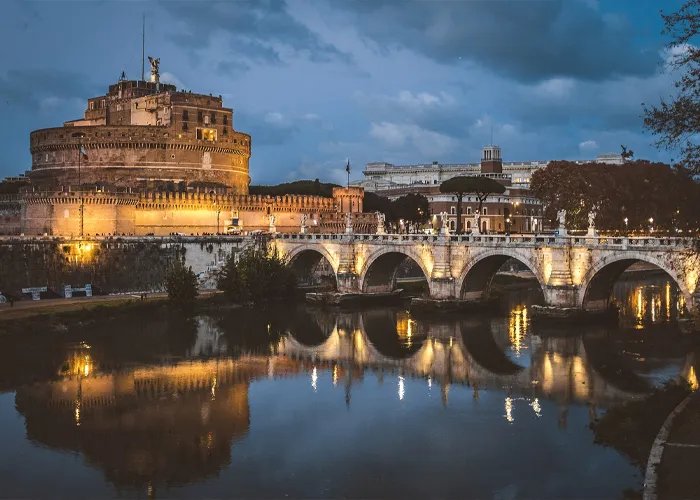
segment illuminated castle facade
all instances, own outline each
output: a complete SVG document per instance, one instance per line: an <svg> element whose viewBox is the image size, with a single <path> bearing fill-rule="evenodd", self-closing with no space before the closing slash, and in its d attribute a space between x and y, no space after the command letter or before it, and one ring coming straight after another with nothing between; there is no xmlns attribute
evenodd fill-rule
<svg viewBox="0 0 700 500"><path fill-rule="evenodd" d="M233 109L224 107L222 97L180 91L173 85L159 82L159 59L150 58L152 69L151 80L128 80L124 74L104 95L88 99L83 118L66 122L60 127L36 130L30 134L31 169L24 178L30 182L18 196L0 196L0 234L83 236L88 235L150 235L222 233L233 230L276 230L282 232L299 232L305 215L309 232L343 230L339 212L351 212L359 225L370 220L361 214L363 189L337 188L332 198L313 196L252 196L248 194L251 136L235 130Z"/></svg>

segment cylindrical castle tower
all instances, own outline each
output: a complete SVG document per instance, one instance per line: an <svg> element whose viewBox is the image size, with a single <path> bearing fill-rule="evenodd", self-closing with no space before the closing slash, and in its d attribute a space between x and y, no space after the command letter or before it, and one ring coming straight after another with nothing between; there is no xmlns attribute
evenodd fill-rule
<svg viewBox="0 0 700 500"><path fill-rule="evenodd" d="M124 75L117 83L110 86L107 94L89 99L83 119L65 122L63 127L36 130L30 134L30 151L32 155L32 166L29 177L34 186L52 188L85 185L104 185L120 188L148 189L159 183L184 183L222 188L233 194L248 194L251 136L233 130L233 111L224 107L221 97L177 91L175 86L160 83L157 78L152 82L127 80Z"/></svg>

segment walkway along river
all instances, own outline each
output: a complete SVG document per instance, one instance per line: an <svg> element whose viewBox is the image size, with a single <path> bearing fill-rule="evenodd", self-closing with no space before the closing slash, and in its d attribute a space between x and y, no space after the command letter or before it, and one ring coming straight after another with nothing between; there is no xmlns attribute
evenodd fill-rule
<svg viewBox="0 0 700 500"><path fill-rule="evenodd" d="M589 422L612 406L640 397L667 379L682 376L696 384L696 354L688 352L675 321L683 314L683 297L669 280L664 278L619 282L613 293L621 308L620 325L543 330L531 325L527 307L535 296L526 291L505 297L501 314L459 316L429 320L415 319L403 308L335 312L302 306L233 310L221 316L151 321L138 318L83 324L54 337L37 332L5 339L0 358L0 478L4 497L90 496L231 497L347 497L616 498L626 489L641 487L641 473L614 450L594 444Z"/></svg>

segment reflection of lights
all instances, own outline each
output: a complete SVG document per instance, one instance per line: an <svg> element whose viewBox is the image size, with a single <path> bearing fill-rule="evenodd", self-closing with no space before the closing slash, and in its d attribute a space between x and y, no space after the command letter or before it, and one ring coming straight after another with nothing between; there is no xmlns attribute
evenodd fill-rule
<svg viewBox="0 0 700 500"><path fill-rule="evenodd" d="M216 395L216 391L217 381L216 377L214 377L212 383L211 392L211 396L212 400L214 400Z"/></svg>
<svg viewBox="0 0 700 500"><path fill-rule="evenodd" d="M540 406L538 398L535 398L530 404L536 416L539 417L541 416L541 406Z"/></svg>
<svg viewBox="0 0 700 500"><path fill-rule="evenodd" d="M75 411L74 411L76 426L80 426L80 421L81 403L79 399L78 398L75 402Z"/></svg>
<svg viewBox="0 0 700 500"><path fill-rule="evenodd" d="M403 376L399 376L398 391L399 399L403 401L405 393L404 382L404 378Z"/></svg>
<svg viewBox="0 0 700 500"><path fill-rule="evenodd" d="M429 391L432 387L432 379L430 375L428 378L428 385Z"/></svg>
<svg viewBox="0 0 700 500"><path fill-rule="evenodd" d="M656 301L654 296L652 296L651 303L651 319L652 323L655 323L656 321Z"/></svg>
<svg viewBox="0 0 700 500"><path fill-rule="evenodd" d="M516 357L520 357L521 353L521 350L526 348L523 341L527 333L527 309L524 307L518 306L510 312L509 327L509 333L510 341Z"/></svg>
<svg viewBox="0 0 700 500"><path fill-rule="evenodd" d="M665 289L666 311L666 317L669 321L670 317L671 301L670 303L671 297L670 291L671 289L670 282L667 282L666 285Z"/></svg>
<svg viewBox="0 0 700 500"><path fill-rule="evenodd" d="M505 416L508 421L508 422L513 423L514 419L512 415L512 411L513 407L512 400L510 397L506 397L505 400L505 410L506 414Z"/></svg>
<svg viewBox="0 0 700 500"><path fill-rule="evenodd" d="M688 373L687 381L689 385L692 390L697 390L698 388L698 382L694 367L692 365Z"/></svg>
<svg viewBox="0 0 700 500"><path fill-rule="evenodd" d="M312 373L311 380L311 384L314 391L314 393L317 389L317 381L318 377L317 373L317 369L318 368L314 367Z"/></svg>
<svg viewBox="0 0 700 500"><path fill-rule="evenodd" d="M338 367L336 364L333 369L333 376L332 381L334 386L336 386L338 381Z"/></svg>

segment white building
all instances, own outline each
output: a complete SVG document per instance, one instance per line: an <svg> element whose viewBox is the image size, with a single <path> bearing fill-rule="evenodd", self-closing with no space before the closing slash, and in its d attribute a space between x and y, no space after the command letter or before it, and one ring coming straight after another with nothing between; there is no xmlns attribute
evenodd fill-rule
<svg viewBox="0 0 700 500"><path fill-rule="evenodd" d="M429 164L395 165L384 162L372 162L366 164L363 172L365 180L352 182L351 186L362 187L368 191L376 192L412 186L431 185L438 185L452 177L463 175L474 175L481 172L481 163L477 162L472 163L444 164L436 162ZM524 162L502 162L502 174L510 174L512 187L529 188L533 172L538 169L546 167L551 161L528 161ZM594 160L578 160L573 162L577 164L598 163L621 164L625 162L620 154L608 153L599 156Z"/></svg>

